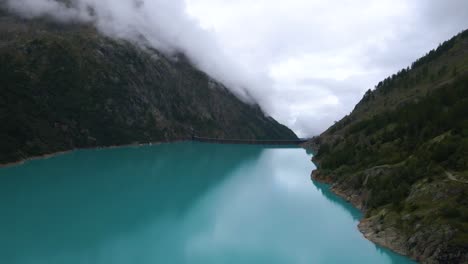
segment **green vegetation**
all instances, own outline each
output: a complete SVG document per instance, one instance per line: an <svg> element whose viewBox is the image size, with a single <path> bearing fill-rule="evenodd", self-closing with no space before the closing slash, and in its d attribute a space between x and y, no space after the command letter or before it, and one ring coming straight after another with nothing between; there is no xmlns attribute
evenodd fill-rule
<svg viewBox="0 0 468 264"><path fill-rule="evenodd" d="M462 252L453 261L461 261L468 251L468 103L468 31L464 31L438 47L405 69L379 83L374 90L368 90L350 115L335 124L319 137L315 138L313 144L319 146L315 160L319 168L319 177L325 177L335 182L338 189L361 196L367 219L376 219L383 230L398 230L407 241L411 238L417 242L410 245L406 245L408 252L414 252L415 256L423 255L427 240L434 240L445 246L434 258L440 258L448 252ZM424 230L447 230L444 234L436 232L423 236Z"/></svg>
<svg viewBox="0 0 468 264"><path fill-rule="evenodd" d="M141 48L127 42L110 39L101 35L92 27L79 24L60 25L49 21L45 18L29 21L0 13L0 94L0 138L0 163L15 161L28 157L76 148L176 140L190 138L192 127L198 135L208 137L257 139L297 139L296 135L290 130L264 114L258 106L244 103L231 93L222 85L192 66L182 55L176 60L154 50Z"/></svg>

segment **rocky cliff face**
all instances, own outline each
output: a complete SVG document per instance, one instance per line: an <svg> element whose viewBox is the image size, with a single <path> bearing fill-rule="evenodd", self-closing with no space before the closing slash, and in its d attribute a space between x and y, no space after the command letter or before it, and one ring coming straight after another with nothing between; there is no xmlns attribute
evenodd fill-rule
<svg viewBox="0 0 468 264"><path fill-rule="evenodd" d="M424 263L468 263L468 116L468 31L464 31L418 60L409 67L379 83L374 90L369 90L351 113L326 131L306 144L310 148L315 150L314 161L319 169L312 173L312 179L330 183L333 191L364 211L366 217L359 223L359 228L367 238L376 243Z"/></svg>
<svg viewBox="0 0 468 264"><path fill-rule="evenodd" d="M28 157L76 148L176 140L190 137L192 128L198 136L251 139L297 139L296 135L290 130L264 114L257 105L245 103L237 98L221 84L195 68L182 56L169 58L156 50L109 38L100 34L91 25L75 24L57 24L47 19L24 20L1 11L0 16L0 138L0 163L17 161Z"/></svg>

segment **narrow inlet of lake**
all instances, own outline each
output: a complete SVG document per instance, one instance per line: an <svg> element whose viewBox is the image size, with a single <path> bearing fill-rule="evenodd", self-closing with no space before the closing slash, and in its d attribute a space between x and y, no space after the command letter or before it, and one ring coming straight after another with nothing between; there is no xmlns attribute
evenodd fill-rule
<svg viewBox="0 0 468 264"><path fill-rule="evenodd" d="M356 226L361 215L357 210L330 192L327 186L310 181L310 173L314 167L305 149L281 147L275 148L250 145L223 145L186 142L148 146L77 151L47 159L33 160L19 166L0 169L0 263L17 264L141 264L166 263L170 264L251 263L288 263L327 263L414 263L407 259L375 245L364 238Z"/></svg>

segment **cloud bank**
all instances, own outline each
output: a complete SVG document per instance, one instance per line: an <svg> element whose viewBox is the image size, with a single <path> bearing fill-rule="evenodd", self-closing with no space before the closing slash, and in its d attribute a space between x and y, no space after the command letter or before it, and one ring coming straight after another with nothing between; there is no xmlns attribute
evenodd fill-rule
<svg viewBox="0 0 468 264"><path fill-rule="evenodd" d="M352 110L365 91L386 77L396 72L455 34L468 27L468 1L464 0L364 0L360 1L340 0L135 0L2 0L13 10L26 17L50 16L60 21L83 21L95 23L96 27L109 36L137 41L144 39L151 46L169 54L181 51L202 70L223 83L235 94L248 102L252 97L266 112L304 137L318 134Z"/></svg>
<svg viewBox="0 0 468 264"><path fill-rule="evenodd" d="M245 67L254 70L263 69L272 81L274 107L269 111L273 116L290 127L301 136L309 136L318 134L351 111L367 89L372 88L381 80L407 66L416 59L462 30L468 28L468 0L413 0L363 0L359 1L343 0L188 0L188 12L199 19L204 28L212 31L228 53L236 54Z"/></svg>
<svg viewBox="0 0 468 264"><path fill-rule="evenodd" d="M46 16L51 17L60 22L74 22L79 21L83 22L94 23L100 31L109 36L143 43L170 55L182 53L188 57L198 68L207 73L212 77L224 83L232 92L245 101L252 102L261 98L258 94L263 93L264 81L244 71L230 58L225 54L213 34L206 30L202 29L197 21L186 13L186 6L184 0L124 0L118 1L109 0L6 0L7 8L27 18Z"/></svg>

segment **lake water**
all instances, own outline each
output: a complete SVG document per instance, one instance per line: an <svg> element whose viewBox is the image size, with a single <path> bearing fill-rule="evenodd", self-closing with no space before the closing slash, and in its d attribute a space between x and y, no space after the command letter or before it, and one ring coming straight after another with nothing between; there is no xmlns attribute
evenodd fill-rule
<svg viewBox="0 0 468 264"><path fill-rule="evenodd" d="M326 185L312 182L309 175L314 166L305 150L298 148L272 148L248 145L223 145L196 143L176 143L149 146L94 150L81 150L47 159L30 161L22 165L0 169L0 264L116 264L241 263L269 264L280 263L373 263L413 263L406 259L376 246L362 237L356 226L361 215L358 211L329 192Z"/></svg>

